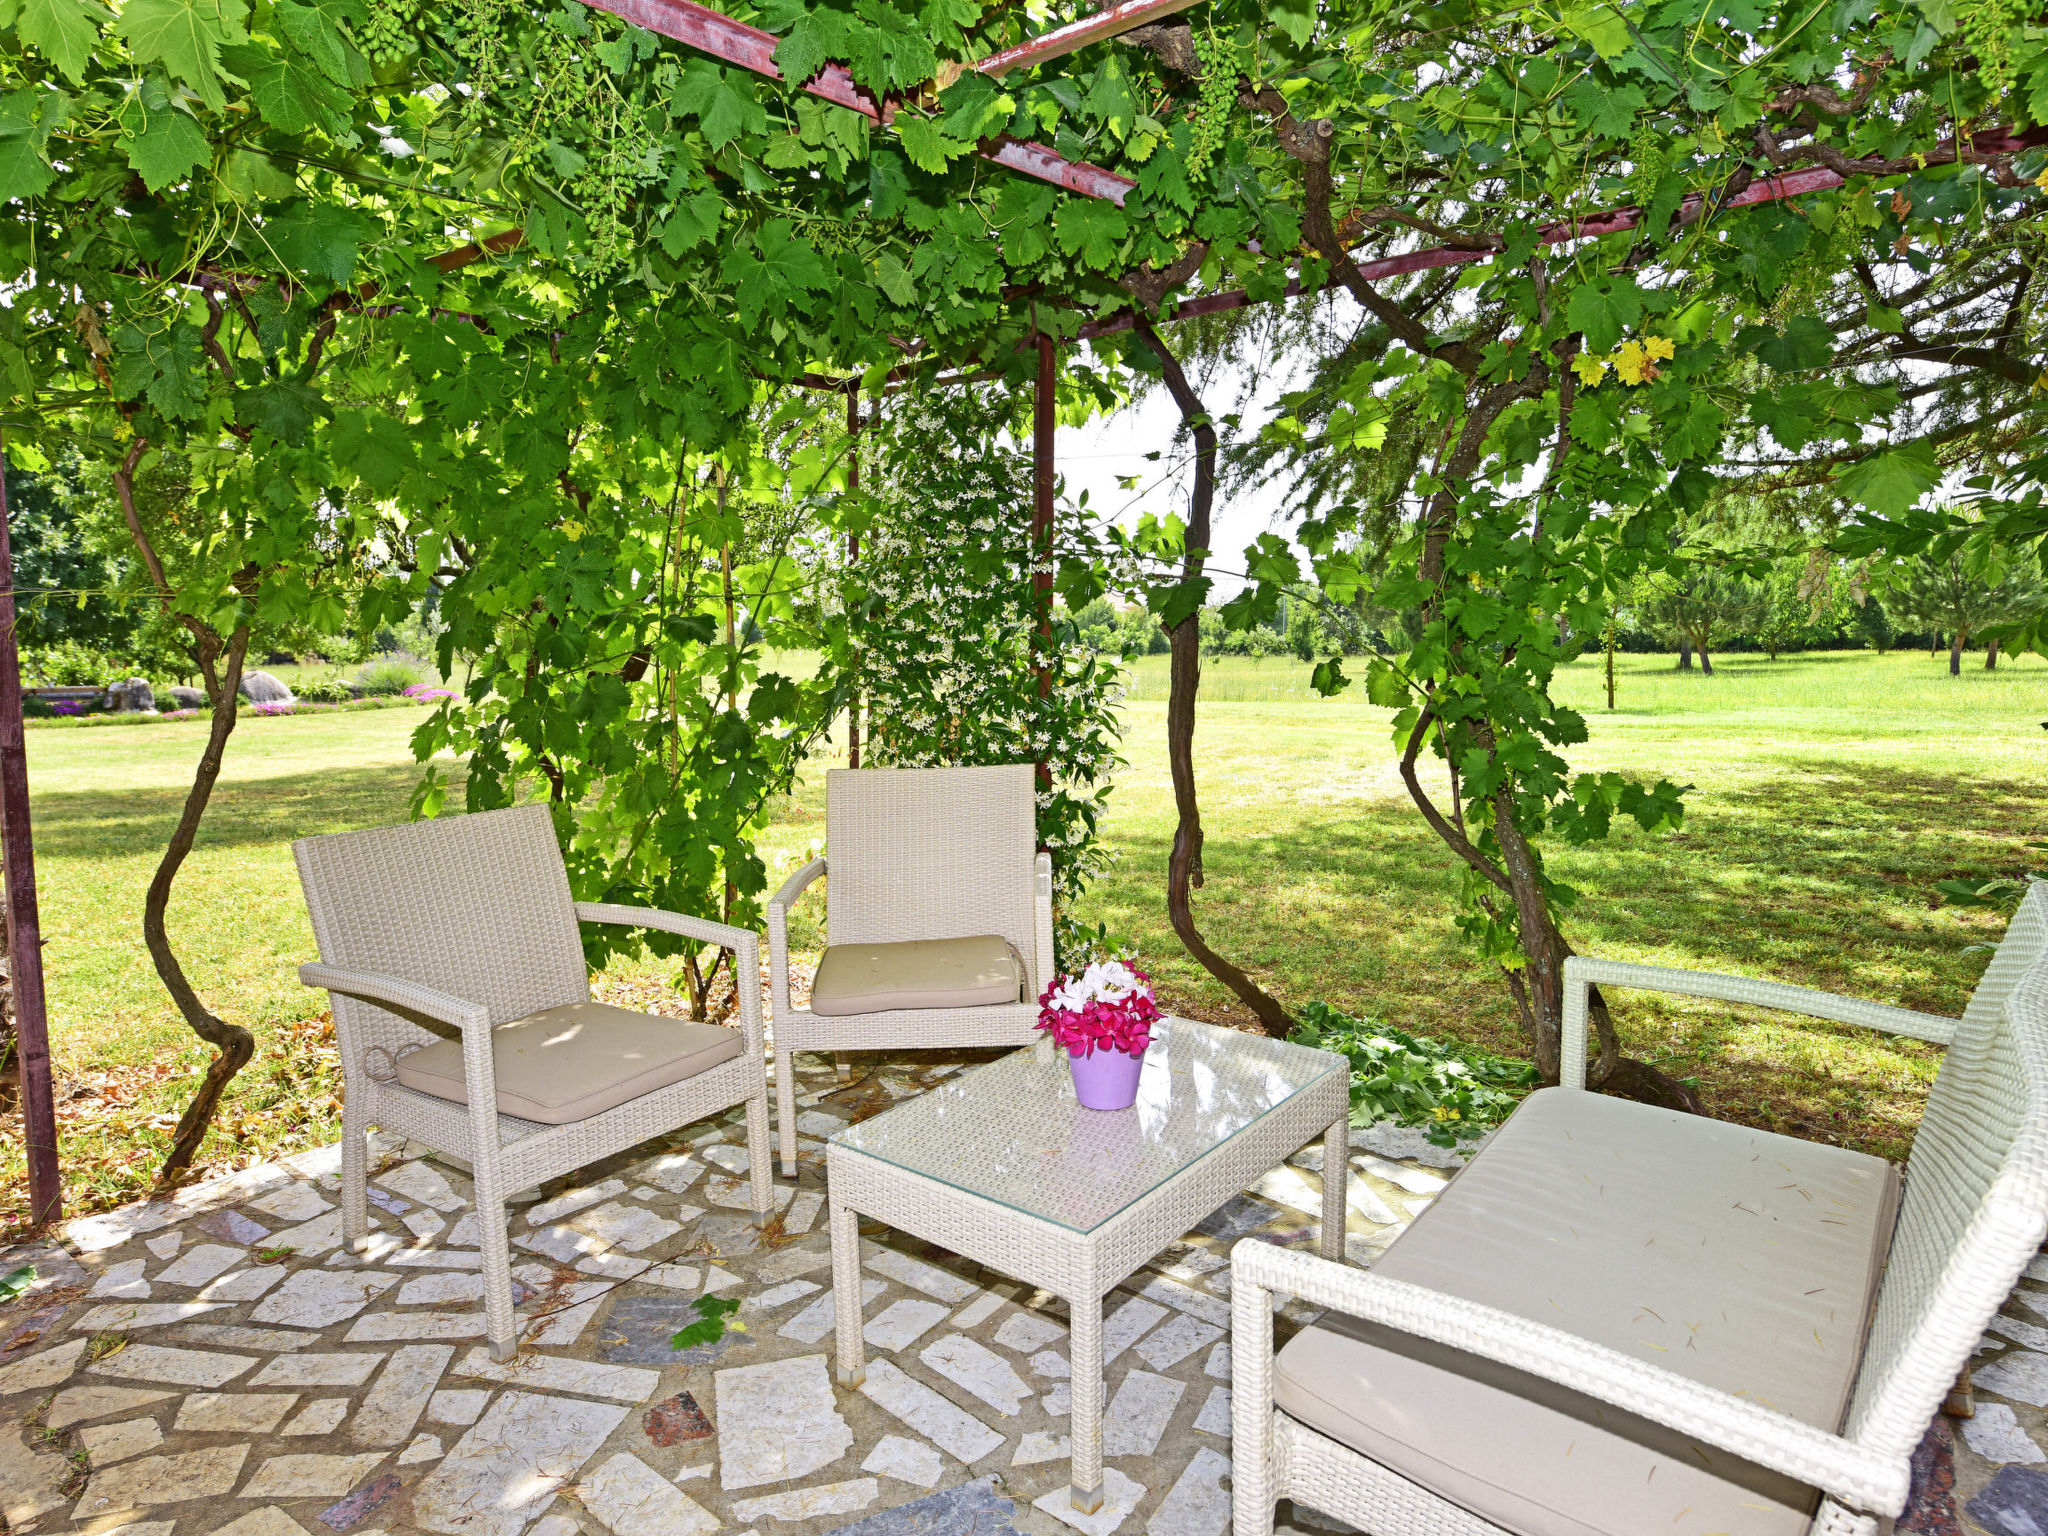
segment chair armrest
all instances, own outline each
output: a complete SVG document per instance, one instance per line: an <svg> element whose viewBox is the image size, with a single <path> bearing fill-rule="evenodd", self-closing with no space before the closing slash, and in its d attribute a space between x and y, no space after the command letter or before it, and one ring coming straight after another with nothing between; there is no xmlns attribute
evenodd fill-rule
<svg viewBox="0 0 2048 1536"><path fill-rule="evenodd" d="M1821 1490L1858 1509L1894 1516L1903 1509L1910 1489L1908 1463L1769 1408L1557 1329L1510 1313L1266 1243L1245 1241L1233 1248L1231 1273L1233 1405L1239 1444L1251 1444L1272 1404L1272 1290L1503 1364L1600 1400Z"/></svg>
<svg viewBox="0 0 2048 1536"><path fill-rule="evenodd" d="M1036 855L1034 875L1034 932L1037 986L1032 997L1025 1001L1034 1003L1051 986L1055 973L1053 926L1053 875L1051 854L1041 849Z"/></svg>
<svg viewBox="0 0 2048 1536"><path fill-rule="evenodd" d="M316 963L305 963L298 970L303 984L436 1020L465 1032L474 1029L488 1029L489 1019L487 1007L438 990L388 975Z"/></svg>
<svg viewBox="0 0 2048 1536"><path fill-rule="evenodd" d="M659 909L603 903L575 903L574 912L579 921L656 929L734 950L734 978L747 1054L759 1058L763 1053L763 1031L761 1014L759 937L754 931L709 919Z"/></svg>
<svg viewBox="0 0 2048 1536"><path fill-rule="evenodd" d="M770 900L766 908L770 954L769 966L772 1010L778 1024L791 1016L787 920L787 911L810 885L828 873L828 859L814 859L790 876Z"/></svg>
<svg viewBox="0 0 2048 1536"><path fill-rule="evenodd" d="M1754 1005L1863 1027L1938 1044L1951 1042L1957 1019L1765 980L1719 973L1701 972L1573 956L1564 963L1564 1003L1559 1076L1564 1087L1585 1087L1588 988L1595 985L1640 989Z"/></svg>

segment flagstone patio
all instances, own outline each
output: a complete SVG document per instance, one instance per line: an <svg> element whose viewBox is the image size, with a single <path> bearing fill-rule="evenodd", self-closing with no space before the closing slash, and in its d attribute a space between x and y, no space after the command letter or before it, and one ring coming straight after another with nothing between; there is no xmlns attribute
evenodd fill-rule
<svg viewBox="0 0 2048 1536"><path fill-rule="evenodd" d="M823 1138L993 1052L864 1060L844 1083L823 1059L801 1058L800 1181L777 1184L778 1220L763 1234L751 1224L739 1112L594 1167L518 1209L511 1220L524 1331L519 1357L500 1366L484 1350L476 1228L462 1172L410 1145L374 1147L370 1252L341 1251L336 1147L187 1188L174 1198L70 1222L63 1242L1 1255L38 1264L35 1290L0 1316L0 1532L142 1536L375 1536L417 1531L453 1536L743 1536L904 1536L909 1533L1220 1536L1229 1528L1228 1250L1238 1241L1311 1242L1320 1210L1320 1143L1235 1198L1110 1296L1105 1310L1107 1503L1095 1517L1076 1516L1066 1502L1068 1374L1064 1304L926 1245L874 1226L862 1297L869 1374L859 1390L835 1389L828 1362L834 1320L823 1213ZM1915 1508L1901 1531L2048 1531L2048 1326L2048 1259L2029 1272L1980 1354L1978 1417L1930 1434ZM1384 1126L1355 1133L1347 1250L1366 1264L1433 1198L1459 1159ZM709 1293L740 1298L739 1330L678 1355L668 1339ZM1282 1507L1282 1531L1346 1531L1312 1511ZM1316 1314L1293 1302L1276 1319L1284 1337Z"/></svg>

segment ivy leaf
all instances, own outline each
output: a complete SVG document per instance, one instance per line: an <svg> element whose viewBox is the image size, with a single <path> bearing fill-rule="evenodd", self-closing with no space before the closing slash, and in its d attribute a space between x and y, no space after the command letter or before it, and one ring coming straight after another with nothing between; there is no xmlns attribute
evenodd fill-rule
<svg viewBox="0 0 2048 1536"><path fill-rule="evenodd" d="M1859 461L1835 480L1836 491L1881 516L1897 516L1912 508L1941 478L1941 469L1929 444L1915 441L1890 448Z"/></svg>
<svg viewBox="0 0 2048 1536"><path fill-rule="evenodd" d="M1568 323L1585 334L1587 348L1595 354L1613 350L1625 332L1641 318L1644 297L1633 279L1623 275L1586 284L1573 292L1566 309Z"/></svg>
<svg viewBox="0 0 2048 1536"><path fill-rule="evenodd" d="M951 161L970 152L974 145L951 137L938 119L903 114L896 118L894 124L904 151L914 165L931 174L942 174Z"/></svg>
<svg viewBox="0 0 2048 1536"><path fill-rule="evenodd" d="M161 63L171 75L191 86L216 112L225 108L225 97L219 70L220 48L246 41L244 0L129 0L115 26L128 41L138 63Z"/></svg>
<svg viewBox="0 0 2048 1536"><path fill-rule="evenodd" d="M99 34L99 22L112 19L111 13L84 0L22 0L15 26L19 38L42 53L70 80L78 83Z"/></svg>
<svg viewBox="0 0 2048 1536"><path fill-rule="evenodd" d="M1835 334L1822 319L1813 315L1799 315L1789 320L1781 333L1767 326L1746 326L1736 337L1737 348L1754 351L1760 360L1777 372L1799 372L1825 367L1834 357Z"/></svg>
<svg viewBox="0 0 2048 1536"><path fill-rule="evenodd" d="M150 193L156 193L189 177L194 169L210 161L212 149L199 125L183 112L168 109L149 114L146 130L139 135L125 135L119 143L130 166L139 173Z"/></svg>
<svg viewBox="0 0 2048 1536"><path fill-rule="evenodd" d="M1100 269L1107 269L1115 262L1119 245L1126 231L1126 221L1121 211L1109 203L1093 199L1074 199L1062 205L1055 218L1055 236L1059 249L1068 256L1079 256L1087 265Z"/></svg>

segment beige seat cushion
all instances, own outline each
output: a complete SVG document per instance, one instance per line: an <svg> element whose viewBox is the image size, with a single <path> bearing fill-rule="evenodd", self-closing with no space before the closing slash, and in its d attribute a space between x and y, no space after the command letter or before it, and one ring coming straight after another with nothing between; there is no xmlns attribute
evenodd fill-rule
<svg viewBox="0 0 2048 1536"><path fill-rule="evenodd" d="M1843 1424L1899 1198L1896 1170L1874 1157L1575 1090L1535 1093L1376 1265L1374 1272L1543 1322L1832 1431ZM1814 1491L1580 1395L1462 1353L1332 1314L1292 1339L1276 1359L1275 1401L1281 1410L1505 1529L1528 1536L1793 1536L1806 1530L1817 1500Z"/></svg>
<svg viewBox="0 0 2048 1536"><path fill-rule="evenodd" d="M955 1008L1019 1002L1024 976L1009 943L1000 936L987 935L952 939L828 946L817 968L812 986L811 1011L822 1016L842 1016L901 1009Z"/></svg>
<svg viewBox="0 0 2048 1536"><path fill-rule="evenodd" d="M741 1054L745 1039L738 1029L643 1014L588 1000L555 1007L503 1025L494 1031L493 1049L497 1107L501 1113L541 1123L560 1124L585 1119L637 1097L693 1076ZM402 1086L461 1103L468 1103L461 1042L447 1039L397 1058L397 1079Z"/></svg>

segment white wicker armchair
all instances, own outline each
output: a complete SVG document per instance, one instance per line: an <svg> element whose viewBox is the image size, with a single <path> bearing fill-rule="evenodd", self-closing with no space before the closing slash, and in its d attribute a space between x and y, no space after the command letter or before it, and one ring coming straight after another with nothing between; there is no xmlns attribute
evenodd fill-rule
<svg viewBox="0 0 2048 1536"><path fill-rule="evenodd" d="M830 771L827 777L827 859L814 860L795 873L772 898L767 908L782 1174L796 1176L794 1053L800 1050L862 1050L1024 1044L1036 1039L1037 998L1053 974L1051 859L1036 849L1035 769L1029 763L986 767ZM988 935L1004 938L1026 974L1019 1001L962 1007L918 1007L828 1016L791 1004L787 913L808 886L828 872L827 945L876 945Z"/></svg>
<svg viewBox="0 0 2048 1536"><path fill-rule="evenodd" d="M1534 1096L1369 1273L1259 1243L1238 1244L1232 1266L1235 1536L1269 1536L1277 1499L1290 1498L1381 1535L1635 1530L1872 1536L1909 1498L1909 1460L1930 1420L2048 1229L2048 885L2033 887L1960 1022L1753 980L1581 959L1568 960L1564 1088ZM1622 1332L1579 1327L1582 1297L1570 1286L1537 1284L1524 1306L1474 1299L1514 1290L1495 1253L1469 1254L1471 1274L1429 1260L1461 1218L1502 1188L1501 1152L1517 1119L1599 1099L1582 1093L1588 986L1652 988L1781 1009L1950 1044L1916 1137L1894 1226L1886 1200L1865 1200L1875 1251L1854 1313L1835 1320L1840 1392L1818 1411L1736 1387L1770 1372L1752 1358L1735 1377L1689 1340L1784 1329L1725 1292L1682 1316L1664 1317L1626 1289L1655 1244L1712 1273L1716 1220L1749 1223L1774 1250L1804 1249L1852 1221L1850 1200L1802 1206L1824 1194L1811 1169L1861 1176L1876 1160L1707 1121L1676 1134L1755 1143L1754 1187L1780 1190L1785 1212L1733 1197L1678 1209L1609 1276L1581 1270L1582 1289L1626 1298ZM1554 1274L1583 1237L1564 1207L1584 1211L1622 1192L1633 1172L1615 1160L1591 1178L1569 1161L1588 1150L1551 1144L1553 1183L1527 1182L1521 1195L1551 1229L1523 1250L1533 1272ZM1276 1291L1330 1310L1275 1360L1272 1306ZM1374 1405L1340 1437L1305 1380L1321 1369L1323 1383ZM1649 1522L1644 1467L1698 1485ZM1599 1476L1604 1438L1635 1454L1633 1483ZM1391 1362L1376 1380L1348 1376L1332 1358ZM1667 1112L1630 1105L1615 1111L1648 1126ZM1544 1438L1541 1414L1553 1412L1570 1433ZM1430 1396L1449 1381L1455 1402ZM1808 1296L1776 1298L1795 1312Z"/></svg>
<svg viewBox="0 0 2048 1536"><path fill-rule="evenodd" d="M366 1130L374 1124L468 1161L474 1176L489 1348L502 1361L516 1350L505 1198L739 1103L747 1106L752 1208L765 1221L771 1198L763 1021L757 988L739 988L740 1031L637 1014L593 1003L577 924L599 922L663 930L735 949L739 977L758 975L758 937L752 932L667 911L573 902L549 811L538 805L298 841L293 845L322 962L300 967L303 983L330 991L344 1075L342 1204L345 1238L358 1251L367 1243ZM503 1113L501 1099L513 1099L541 1119ZM401 1071L441 1091L406 1085Z"/></svg>

